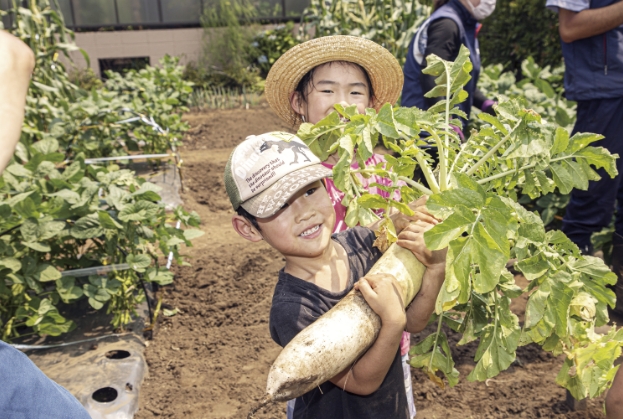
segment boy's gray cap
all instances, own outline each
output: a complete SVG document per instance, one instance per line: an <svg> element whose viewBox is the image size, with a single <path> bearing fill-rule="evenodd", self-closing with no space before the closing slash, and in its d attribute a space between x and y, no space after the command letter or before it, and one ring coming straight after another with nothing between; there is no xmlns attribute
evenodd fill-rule
<svg viewBox="0 0 623 419"><path fill-rule="evenodd" d="M266 218L273 215L296 193L302 188L320 179L332 176L332 171L321 164L321 162L299 138L292 134L280 132L271 132L261 135L248 137L234 149L227 163L225 170L225 186L231 202L235 211L241 206L252 215L259 218Z"/></svg>

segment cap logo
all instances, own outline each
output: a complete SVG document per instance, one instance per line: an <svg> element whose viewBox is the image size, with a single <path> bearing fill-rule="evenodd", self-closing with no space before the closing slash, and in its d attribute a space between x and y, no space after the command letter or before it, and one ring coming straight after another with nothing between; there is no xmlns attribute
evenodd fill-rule
<svg viewBox="0 0 623 419"><path fill-rule="evenodd" d="M322 166L320 161L299 138L292 134L281 132L272 132L260 135L247 137L232 153L226 169L225 180L227 191L234 206L241 205L252 214L258 216L275 212L298 190L306 185L324 177L330 176L331 171Z"/></svg>
<svg viewBox="0 0 623 419"><path fill-rule="evenodd" d="M277 146L277 150L280 154L287 148L292 149L294 156L294 161L289 164L294 164L298 163L298 155L301 154L305 158L304 162L309 162L311 161L302 149L306 147L296 142L276 141L265 141L260 148L260 152L263 152L273 147L273 146Z"/></svg>

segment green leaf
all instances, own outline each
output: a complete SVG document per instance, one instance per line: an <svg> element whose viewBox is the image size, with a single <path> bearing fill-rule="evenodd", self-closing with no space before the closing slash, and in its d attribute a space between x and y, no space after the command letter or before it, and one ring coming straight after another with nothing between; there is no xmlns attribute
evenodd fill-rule
<svg viewBox="0 0 623 419"><path fill-rule="evenodd" d="M131 221L147 221L153 218L160 212L161 208L160 206L151 202L147 201L139 201L125 206L123 210L119 213L118 218L122 221L126 222Z"/></svg>
<svg viewBox="0 0 623 419"><path fill-rule="evenodd" d="M473 239L461 237L456 240L449 243L446 259L446 271L445 288L448 293L453 293L457 295L456 301L438 301L438 307L435 309L438 314L442 309L447 310L457 302L461 304L466 303L471 295L471 287L470 274L472 271L472 253Z"/></svg>
<svg viewBox="0 0 623 419"><path fill-rule="evenodd" d="M0 266L2 266L6 268L11 270L13 273L17 272L21 269L22 265L20 261L18 259L10 257L5 257L1 259L0 260Z"/></svg>
<svg viewBox="0 0 623 419"><path fill-rule="evenodd" d="M145 272L145 269L149 267L152 263L152 259L147 255L143 254L139 254L135 255L131 254L127 256L126 261L130 266L134 270L138 272Z"/></svg>
<svg viewBox="0 0 623 419"><path fill-rule="evenodd" d="M508 259L498 245L486 229L481 223L476 223L473 233L473 237L475 245L472 248L472 260L479 265L481 275L478 281L474 281L474 291L481 293L485 293L493 290L497 284L503 269Z"/></svg>
<svg viewBox="0 0 623 419"><path fill-rule="evenodd" d="M550 167L556 185L559 189L562 194L566 194L570 193L574 185L574 181L571 175L563 165L559 163L553 163Z"/></svg>
<svg viewBox="0 0 623 419"><path fill-rule="evenodd" d="M79 219L71 229L70 231L72 236L78 239L86 239L98 237L104 235L104 230L100 223L98 214L90 214Z"/></svg>
<svg viewBox="0 0 623 419"><path fill-rule="evenodd" d="M499 130L503 135L507 135L508 131L504 126L496 117L485 112L482 112L478 114L478 118L490 124Z"/></svg>
<svg viewBox="0 0 623 419"><path fill-rule="evenodd" d="M586 148L590 144L596 141L598 141L604 138L604 136L599 134L589 133L577 133L569 139L569 145L565 151L570 154L574 153L580 150Z"/></svg>
<svg viewBox="0 0 623 419"><path fill-rule="evenodd" d="M579 151L575 154L577 158L581 158L586 159L587 163L598 168L604 168L613 179L618 173L615 162L616 155L611 155L606 149L599 147L600 148L592 147L588 147Z"/></svg>
<svg viewBox="0 0 623 419"><path fill-rule="evenodd" d="M46 155L56 153L59 151L59 142L55 139L45 139L35 143L31 146L33 150L41 154Z"/></svg>
<svg viewBox="0 0 623 419"><path fill-rule="evenodd" d="M135 197L140 196L141 198L156 202L160 201L162 199L158 193L162 188L159 186L149 182L146 182L141 185L141 187L135 192L131 196Z"/></svg>
<svg viewBox="0 0 623 419"><path fill-rule="evenodd" d="M167 285L173 283L174 277L173 273L168 270L164 269L160 269L153 267L148 269L146 277L151 282L157 283L162 286Z"/></svg>
<svg viewBox="0 0 623 419"><path fill-rule="evenodd" d="M51 251L51 246L45 243L33 242L22 242L22 244L33 250L37 251L38 252L47 253Z"/></svg>
<svg viewBox="0 0 623 419"><path fill-rule="evenodd" d="M479 192L465 188L459 188L442 192L442 193L433 195L429 198L426 205L428 210L434 215L438 215L444 214L444 209L446 212L448 208L453 208L461 205L474 210L478 210L484 206L484 197Z"/></svg>
<svg viewBox="0 0 623 419"><path fill-rule="evenodd" d="M554 143L551 149L551 155L553 156L562 152L566 150L568 146L569 142L569 133L563 128L557 126L555 133L554 139Z"/></svg>
<svg viewBox="0 0 623 419"><path fill-rule="evenodd" d="M549 268L549 264L547 259L543 257L544 256L540 253L527 259L522 260L515 264L515 267L521 271L528 281L532 281L539 278L547 272Z"/></svg>
<svg viewBox="0 0 623 419"><path fill-rule="evenodd" d="M202 236L206 233L204 231L196 229L186 229L188 230L184 230L183 235L184 233L184 237L187 241L191 241L197 238Z"/></svg>
<svg viewBox="0 0 623 419"><path fill-rule="evenodd" d="M457 205L453 213L445 220L424 233L424 237L427 248L434 250L442 249L448 246L451 241L454 240L467 230L467 228L476 222L476 217L470 209L462 205Z"/></svg>
<svg viewBox="0 0 623 419"><path fill-rule="evenodd" d="M475 358L477 362L476 366L468 376L468 380L473 381L477 380L482 381L495 376L501 371L506 370L515 359L515 352L519 341L520 331L517 317L510 310L509 303L510 299L502 297L498 303L496 309L498 315L493 324L486 326L478 347Z"/></svg>
<svg viewBox="0 0 623 419"><path fill-rule="evenodd" d="M52 266L48 264L42 264L37 266L35 273L35 277L38 281L43 282L55 281L61 278L61 273L57 269Z"/></svg>
<svg viewBox="0 0 623 419"><path fill-rule="evenodd" d="M391 138L400 138L399 134L396 130L392 107L391 104L385 104L379 111L377 118L377 128L380 133L385 136Z"/></svg>
<svg viewBox="0 0 623 419"><path fill-rule="evenodd" d="M358 198L358 203L362 208L375 209L380 209L387 210L388 204L387 200L379 195L373 194L365 194Z"/></svg>
<svg viewBox="0 0 623 419"><path fill-rule="evenodd" d="M63 302L68 303L75 300L81 298L84 294L83 290L75 285L75 277L66 276L60 278L56 280L56 289L63 301Z"/></svg>
<svg viewBox="0 0 623 419"><path fill-rule="evenodd" d="M529 298L526 306L525 319L525 327L530 328L536 325L542 318L544 314L547 305L547 301L550 294L549 290L545 291L544 289L538 289L531 294Z"/></svg>
<svg viewBox="0 0 623 419"><path fill-rule="evenodd" d="M55 336L59 336L62 334L68 333L76 328L76 324L70 320L66 320L65 322L59 323L57 319L53 320L45 318L37 325L36 329L40 334L44 335Z"/></svg>
<svg viewBox="0 0 623 419"><path fill-rule="evenodd" d="M115 220L111 216L108 212L104 211L98 211L98 218L101 226L106 229L117 230L121 230L123 229L123 225L122 225Z"/></svg>
<svg viewBox="0 0 623 419"><path fill-rule="evenodd" d="M27 218L19 229L24 239L29 242L34 242L47 240L56 236L65 229L66 223L62 221L58 221L50 220L46 221L33 218Z"/></svg>

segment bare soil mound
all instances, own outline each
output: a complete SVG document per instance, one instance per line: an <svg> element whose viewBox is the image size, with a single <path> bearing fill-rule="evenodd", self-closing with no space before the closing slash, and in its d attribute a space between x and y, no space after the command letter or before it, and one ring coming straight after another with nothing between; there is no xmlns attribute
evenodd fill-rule
<svg viewBox="0 0 623 419"><path fill-rule="evenodd" d="M231 150L247 136L275 130L293 131L265 107L246 110L225 110L185 115L191 126L182 150L185 191L183 197L186 208L200 214L205 235L195 241L195 247L187 249L193 266L176 268L176 283L163 291L167 307L180 309L180 314L163 319L146 352L149 374L141 389L140 409L136 419L169 418L206 419L246 417L249 407L264 394L267 372L281 349L271 340L268 329L268 315L277 273L283 263L282 257L264 243L252 244L238 237L231 227L231 209L223 183L223 171ZM603 418L602 408L603 398L589 401L587 411L571 412L565 403L565 391L556 385L554 380L562 361L531 345L518 349L518 362L507 371L484 383L469 383L465 377L473 369L476 344L454 347L454 356L462 381L454 388L440 389L418 370L412 370L414 395L418 418L586 418ZM275 404L259 412L255 417L266 419L285 419L285 404ZM525 302L515 301L512 309L521 316ZM451 343L459 341L457 336L447 330ZM427 331L413 338L414 343L425 336Z"/></svg>

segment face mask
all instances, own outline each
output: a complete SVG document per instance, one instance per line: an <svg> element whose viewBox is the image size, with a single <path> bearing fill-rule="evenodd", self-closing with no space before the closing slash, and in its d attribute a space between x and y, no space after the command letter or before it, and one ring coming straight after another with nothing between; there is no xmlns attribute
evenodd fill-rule
<svg viewBox="0 0 623 419"><path fill-rule="evenodd" d="M467 4L468 4L472 14L476 20L480 21L491 15L495 9L496 4L496 0L481 0L480 4L476 7L474 7L470 0L467 0Z"/></svg>

